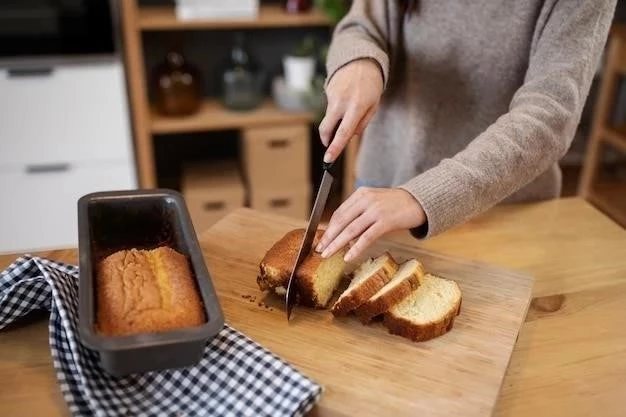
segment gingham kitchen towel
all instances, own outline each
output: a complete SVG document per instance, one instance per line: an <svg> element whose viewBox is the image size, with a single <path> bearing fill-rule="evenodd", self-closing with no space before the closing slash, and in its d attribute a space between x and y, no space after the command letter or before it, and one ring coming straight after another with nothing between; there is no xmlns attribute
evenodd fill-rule
<svg viewBox="0 0 626 417"><path fill-rule="evenodd" d="M19 258L6 270L0 274L0 329L33 310L44 309L50 310L49 341L53 360L62 393L73 415L82 416L174 416L178 417L205 416L217 417L228 416L301 416L306 414L320 398L322 387L261 346L227 325L207 346L200 363L190 368L144 373L121 378L111 377L100 368L96 353L81 345L78 334L78 267L27 255Z"/></svg>

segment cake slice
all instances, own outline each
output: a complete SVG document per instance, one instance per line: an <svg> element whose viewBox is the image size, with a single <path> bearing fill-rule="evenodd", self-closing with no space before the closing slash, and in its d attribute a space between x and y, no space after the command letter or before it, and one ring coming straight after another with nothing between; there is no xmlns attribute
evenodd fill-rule
<svg viewBox="0 0 626 417"><path fill-rule="evenodd" d="M343 248L327 259L322 258L317 252L313 251L308 255L296 271L295 280L300 305L317 308L326 308L344 276L345 262L343 258L348 248ZM285 296L288 283L304 234L305 229L294 229L286 234L269 249L260 263L257 284L262 291L269 290L279 295ZM316 231L312 247L314 248L323 234L322 229Z"/></svg>
<svg viewBox="0 0 626 417"><path fill-rule="evenodd" d="M383 323L391 334L399 335L415 341L425 341L443 335L452 329L455 318L460 312L462 296L460 288L456 282L429 274L426 274L417 289L408 296L385 313Z"/></svg>
<svg viewBox="0 0 626 417"><path fill-rule="evenodd" d="M398 269L398 265L389 253L387 252L374 259L370 258L361 264L353 273L353 277L348 287L339 297L332 308L332 313L337 316L344 315L357 308L368 300L389 282Z"/></svg>
<svg viewBox="0 0 626 417"><path fill-rule="evenodd" d="M415 259L409 259L400 265L398 270L389 282L366 302L355 310L355 313L363 324L369 323L373 318L384 313L408 296L413 290L417 289L424 276L424 270L422 264Z"/></svg>

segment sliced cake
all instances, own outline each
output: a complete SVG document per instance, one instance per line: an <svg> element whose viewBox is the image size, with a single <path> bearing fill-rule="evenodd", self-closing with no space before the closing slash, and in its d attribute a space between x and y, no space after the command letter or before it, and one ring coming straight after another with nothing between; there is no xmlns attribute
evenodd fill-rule
<svg viewBox="0 0 626 417"><path fill-rule="evenodd" d="M319 254L314 251L305 259L296 272L295 281L299 298L299 304L317 308L326 308L344 277L345 262L343 258L348 248L344 248L329 258L325 259ZM269 290L279 295L285 295L287 286L304 234L305 229L295 229L286 234L269 249L260 263L257 284L262 291ZM313 243L313 249L323 234L323 230L318 230Z"/></svg>
<svg viewBox="0 0 626 417"><path fill-rule="evenodd" d="M400 302L392 307L385 313L383 322L391 334L399 335L415 341L425 341L442 335L452 329L455 317L460 313L462 296L460 288L456 282L426 273L418 288Z"/></svg>
<svg viewBox="0 0 626 417"><path fill-rule="evenodd" d="M398 265L390 254L386 252L375 259L370 258L357 267L353 273L353 277L348 287L339 297L332 308L332 313L336 315L344 315L357 308L368 300L389 282L398 269Z"/></svg>
<svg viewBox="0 0 626 417"><path fill-rule="evenodd" d="M424 276L424 270L422 264L415 259L410 259L401 264L399 268L390 281L366 302L355 310L355 313L363 324L367 324L374 318L384 313L401 301L420 285L420 282Z"/></svg>

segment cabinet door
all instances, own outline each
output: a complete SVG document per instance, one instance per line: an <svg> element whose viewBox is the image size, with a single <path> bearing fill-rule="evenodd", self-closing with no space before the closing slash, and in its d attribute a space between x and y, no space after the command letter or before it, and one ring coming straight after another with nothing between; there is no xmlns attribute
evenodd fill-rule
<svg viewBox="0 0 626 417"><path fill-rule="evenodd" d="M96 163L80 165L63 164L31 166L27 169L5 171L0 171L0 252L25 252L39 249L77 247L77 201L81 196L90 192L134 188L132 166L129 162L109 163L103 164Z"/></svg>
<svg viewBox="0 0 626 417"><path fill-rule="evenodd" d="M123 69L119 62L101 64L53 67L48 71L18 71L0 70L0 166L18 168L25 163L57 163L61 161L96 161L130 159L132 151L132 144Z"/></svg>

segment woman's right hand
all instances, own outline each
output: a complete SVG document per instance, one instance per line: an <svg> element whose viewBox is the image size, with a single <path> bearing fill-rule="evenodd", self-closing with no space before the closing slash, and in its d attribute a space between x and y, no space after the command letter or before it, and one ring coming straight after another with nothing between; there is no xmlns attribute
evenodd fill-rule
<svg viewBox="0 0 626 417"><path fill-rule="evenodd" d="M350 139L356 136L360 136L375 113L377 109L383 90L383 77L379 65L371 59L359 59L348 64L336 71L326 87L327 105L326 113L319 127L319 131L323 144L328 147L324 156L324 162L333 162L341 153ZM331 137L340 119L341 122L333 139Z"/></svg>

